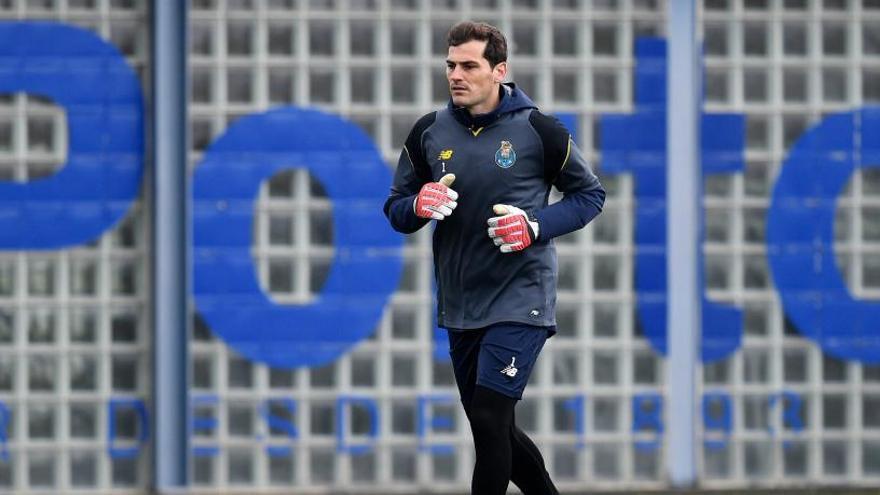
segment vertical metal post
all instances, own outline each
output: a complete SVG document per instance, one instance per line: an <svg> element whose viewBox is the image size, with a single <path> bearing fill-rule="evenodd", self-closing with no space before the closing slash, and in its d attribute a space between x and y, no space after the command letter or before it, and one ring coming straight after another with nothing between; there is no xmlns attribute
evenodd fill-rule
<svg viewBox="0 0 880 495"><path fill-rule="evenodd" d="M694 0L670 0L668 4L668 110L667 115L668 137L668 216L667 220L668 278L668 367L669 371L668 388L669 449L667 455L670 480L675 487L693 486L696 481L695 457L696 425L695 374L700 338L701 304L699 277L702 272L699 264L699 239L702 203L702 177L699 159L699 108L700 96L699 47L696 40L695 5Z"/></svg>
<svg viewBox="0 0 880 495"><path fill-rule="evenodd" d="M151 29L152 51L153 124L151 137L153 145L153 195L152 199L154 275L153 285L154 323L154 402L155 418L154 473L155 489L160 493L181 488L187 484L188 422L188 318L187 303L190 292L188 171L187 162L187 9L188 1L158 0L153 4Z"/></svg>

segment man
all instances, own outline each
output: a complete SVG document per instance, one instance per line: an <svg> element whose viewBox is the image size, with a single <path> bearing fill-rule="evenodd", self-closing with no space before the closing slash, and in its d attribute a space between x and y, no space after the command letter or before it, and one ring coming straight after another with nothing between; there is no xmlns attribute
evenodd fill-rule
<svg viewBox="0 0 880 495"><path fill-rule="evenodd" d="M557 120L539 112L533 102L512 83L503 83L507 73L507 44L499 29L484 23L462 22L452 27L447 36L447 76L451 97L448 108L427 114L417 121L404 144L384 211L395 231L413 233L434 219L433 253L438 295L438 324L449 331L450 351L461 400L472 429L476 453L471 493L482 495L503 494L511 480L526 494L557 494L539 450L515 424L513 412L546 339L554 334L557 264L553 238L580 229L600 213L606 194L564 127ZM551 184L565 195L560 202L547 206Z"/></svg>

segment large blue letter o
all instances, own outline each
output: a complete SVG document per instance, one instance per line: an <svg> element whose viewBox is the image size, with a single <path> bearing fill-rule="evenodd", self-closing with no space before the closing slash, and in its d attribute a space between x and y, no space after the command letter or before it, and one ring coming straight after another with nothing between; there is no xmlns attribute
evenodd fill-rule
<svg viewBox="0 0 880 495"><path fill-rule="evenodd" d="M800 332L818 344L824 352L836 357L870 363L880 363L880 304L856 299L849 291L836 265L834 249L834 222L837 199L856 169L880 166L880 109L873 107L828 116L802 136L793 146L777 180L768 214L766 233L770 268L786 314Z"/></svg>
<svg viewBox="0 0 880 495"><path fill-rule="evenodd" d="M211 330L246 358L276 367L318 366L333 361L373 331L389 298L398 286L402 263L400 252L402 239L389 228L381 210L392 176L370 139L354 124L318 111L286 107L239 119L210 147L194 175L194 291L198 310ZM305 168L321 182L332 201L335 254L324 289L310 305L276 306L260 288L251 251L254 207L261 182L279 172L291 168Z"/></svg>

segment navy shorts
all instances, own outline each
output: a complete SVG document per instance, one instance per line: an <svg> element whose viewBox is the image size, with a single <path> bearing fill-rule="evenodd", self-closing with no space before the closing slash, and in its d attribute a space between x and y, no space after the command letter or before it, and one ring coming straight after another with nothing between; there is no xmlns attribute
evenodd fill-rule
<svg viewBox="0 0 880 495"><path fill-rule="evenodd" d="M480 385L517 400L521 399L535 362L546 340L552 331L550 327L539 327L515 323L499 323L480 329L459 330L449 329L449 348L455 376L463 405L468 408L476 385Z"/></svg>

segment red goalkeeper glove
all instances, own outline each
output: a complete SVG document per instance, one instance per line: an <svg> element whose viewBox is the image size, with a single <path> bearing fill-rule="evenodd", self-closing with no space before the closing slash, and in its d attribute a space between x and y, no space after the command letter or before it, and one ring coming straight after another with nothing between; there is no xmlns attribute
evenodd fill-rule
<svg viewBox="0 0 880 495"><path fill-rule="evenodd" d="M488 219L488 233L495 245L500 247L501 253L509 253L522 250L530 246L539 235L539 227L537 221L529 218L525 211L513 206L500 204L496 204L493 208L494 214L499 215Z"/></svg>
<svg viewBox="0 0 880 495"><path fill-rule="evenodd" d="M446 174L437 182L428 183L423 185L413 204L414 210L418 217L438 220L442 220L450 215L457 205L458 193L449 187L455 179L455 174Z"/></svg>

